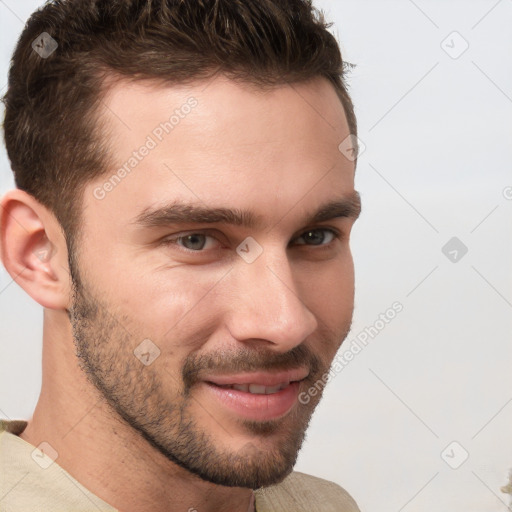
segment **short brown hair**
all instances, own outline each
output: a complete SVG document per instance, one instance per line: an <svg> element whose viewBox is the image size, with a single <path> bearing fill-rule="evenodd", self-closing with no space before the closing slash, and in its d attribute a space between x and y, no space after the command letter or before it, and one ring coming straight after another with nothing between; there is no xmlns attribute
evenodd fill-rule
<svg viewBox="0 0 512 512"><path fill-rule="evenodd" d="M327 78L333 85L343 105L351 134L357 134L355 112L344 81L345 67L339 47L321 13L312 6L311 0L53 0L31 15L19 39L10 65L8 89L3 100L5 104L4 137L17 187L28 192L55 214L69 242L79 222L81 192L87 182L107 172L112 165L108 142L102 131L96 111L106 87L106 78L115 76L131 80L156 79L172 85L210 77L220 71L232 79L264 87L305 81L319 76ZM44 58L32 46L45 32L58 43L57 49Z"/></svg>

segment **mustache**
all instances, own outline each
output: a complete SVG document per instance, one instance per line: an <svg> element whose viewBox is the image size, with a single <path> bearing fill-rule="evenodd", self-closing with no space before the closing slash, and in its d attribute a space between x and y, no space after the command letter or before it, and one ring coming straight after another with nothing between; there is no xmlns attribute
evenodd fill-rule
<svg viewBox="0 0 512 512"><path fill-rule="evenodd" d="M209 354L189 355L186 359L182 368L182 376L186 393L194 385L201 381L204 374L213 371L217 373L231 373L265 371L283 371L304 368L309 369L308 380L318 374L323 367L322 361L306 346L302 344L285 353L277 353L269 350L244 348L234 351L217 351Z"/></svg>

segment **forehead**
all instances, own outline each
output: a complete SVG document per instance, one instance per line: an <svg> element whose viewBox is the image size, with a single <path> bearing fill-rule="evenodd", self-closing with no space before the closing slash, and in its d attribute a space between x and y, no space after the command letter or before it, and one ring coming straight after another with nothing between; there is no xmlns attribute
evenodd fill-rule
<svg viewBox="0 0 512 512"><path fill-rule="evenodd" d="M304 83L282 85L264 90L234 82L221 75L212 80L185 85L166 86L153 82L119 82L109 89L104 99L100 116L106 124L114 164L105 175L88 185L85 196L86 206L92 206L95 214L127 219L133 218L153 204L175 199L248 209L276 216L282 214L282 210L300 202L307 206L353 190L354 164L340 153L338 146L349 134L345 113L333 87L327 80L320 78ZM99 186L104 197L100 200L94 192Z"/></svg>

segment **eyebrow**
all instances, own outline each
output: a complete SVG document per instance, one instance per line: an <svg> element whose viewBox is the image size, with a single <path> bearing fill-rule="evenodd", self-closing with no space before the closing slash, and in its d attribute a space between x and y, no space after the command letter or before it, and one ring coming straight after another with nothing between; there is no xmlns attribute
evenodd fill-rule
<svg viewBox="0 0 512 512"><path fill-rule="evenodd" d="M250 229L262 228L265 224L264 217L253 212L234 208L218 207L212 207L175 201L167 205L147 208L135 218L134 223L141 227L150 228L161 227L176 224L211 224L218 223L244 227ZM350 195L330 201L322 205L315 211L305 216L303 220L305 225L317 223L337 218L348 218L357 219L361 211L361 205L360 194L354 190Z"/></svg>

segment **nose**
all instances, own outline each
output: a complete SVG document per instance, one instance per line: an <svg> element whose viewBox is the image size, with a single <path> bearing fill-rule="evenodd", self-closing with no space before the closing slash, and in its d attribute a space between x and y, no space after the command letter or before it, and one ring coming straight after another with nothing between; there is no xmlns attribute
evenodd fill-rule
<svg viewBox="0 0 512 512"><path fill-rule="evenodd" d="M292 271L285 250L276 249L272 252L267 248L258 259L250 264L240 260L232 273L233 306L227 316L227 326L232 336L240 341L263 340L273 345L273 349L280 352L286 352L299 345L317 328L318 324L316 317L306 305L294 280Z"/></svg>

